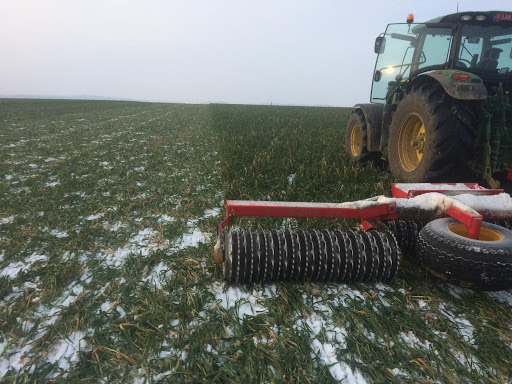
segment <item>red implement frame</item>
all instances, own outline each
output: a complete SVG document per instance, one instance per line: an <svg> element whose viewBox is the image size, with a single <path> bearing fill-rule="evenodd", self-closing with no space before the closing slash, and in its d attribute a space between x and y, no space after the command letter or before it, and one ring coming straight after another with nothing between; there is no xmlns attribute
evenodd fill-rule
<svg viewBox="0 0 512 384"><path fill-rule="evenodd" d="M234 217L246 216L253 217L280 217L303 218L328 218L371 219L377 219L383 217L396 216L396 204L381 204L363 208L347 207L343 207L339 204L334 203L280 202L256 201L228 200L226 203L226 218L219 224L218 233L220 234L223 228L231 222Z"/></svg>
<svg viewBox="0 0 512 384"><path fill-rule="evenodd" d="M235 217L279 217L302 218L334 218L357 219L362 220L364 230L374 227L376 222L397 219L397 207L395 202L385 203L373 203L361 204L357 202L339 204L333 203L283 202L228 200L226 204L226 218L219 224L218 231L219 236L224 227L230 224ZM495 195L504 191L499 189L491 190L481 187L476 183L457 184L453 183L444 184L392 184L394 198L411 198L425 193L434 192L450 195L464 193L469 193L477 195ZM483 218L481 214L468 212L452 206L444 213L460 221L468 229L470 238L479 239Z"/></svg>

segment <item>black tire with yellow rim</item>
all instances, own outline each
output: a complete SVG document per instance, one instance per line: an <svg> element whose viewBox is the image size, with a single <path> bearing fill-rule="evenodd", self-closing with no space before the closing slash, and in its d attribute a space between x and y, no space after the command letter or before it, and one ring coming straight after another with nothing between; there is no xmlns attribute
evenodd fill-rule
<svg viewBox="0 0 512 384"><path fill-rule="evenodd" d="M452 218L445 218L430 221L419 233L416 245L416 255L423 266L435 276L445 281L462 287L480 290L503 290L512 288L512 231L501 226L485 222L483 223L478 240L469 238L468 231L463 224Z"/></svg>
<svg viewBox="0 0 512 384"><path fill-rule="evenodd" d="M357 109L351 113L348 121L345 134L345 145L346 151L350 159L356 161L364 162L369 160L373 160L376 156L376 152L369 152L367 149L367 128L364 116L361 110Z"/></svg>
<svg viewBox="0 0 512 384"><path fill-rule="evenodd" d="M392 174L405 182L457 181L468 174L468 162L473 158L475 141L477 132L474 122L474 114L469 103L456 100L447 95L438 83L428 82L413 88L398 105L393 117L390 129L388 144L388 154L389 166Z"/></svg>

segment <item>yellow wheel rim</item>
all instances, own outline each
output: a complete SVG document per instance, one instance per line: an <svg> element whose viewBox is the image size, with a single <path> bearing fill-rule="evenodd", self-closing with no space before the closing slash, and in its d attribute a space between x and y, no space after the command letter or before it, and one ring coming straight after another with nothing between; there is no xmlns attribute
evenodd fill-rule
<svg viewBox="0 0 512 384"><path fill-rule="evenodd" d="M361 131L358 125L354 125L351 130L350 142L351 152L354 157L360 156L362 143L362 138Z"/></svg>
<svg viewBox="0 0 512 384"><path fill-rule="evenodd" d="M425 145L425 130L424 123L418 114L409 114L403 121L399 131L398 144L398 155L401 167L408 172L412 172L417 169L422 159Z"/></svg>
<svg viewBox="0 0 512 384"><path fill-rule="evenodd" d="M482 226L480 232L480 236L478 240L482 241L491 242L498 241L502 239L503 235L499 232L493 229L486 227ZM469 232L466 228L463 223L455 223L448 226L448 229L453 233L457 235L465 238L469 238Z"/></svg>

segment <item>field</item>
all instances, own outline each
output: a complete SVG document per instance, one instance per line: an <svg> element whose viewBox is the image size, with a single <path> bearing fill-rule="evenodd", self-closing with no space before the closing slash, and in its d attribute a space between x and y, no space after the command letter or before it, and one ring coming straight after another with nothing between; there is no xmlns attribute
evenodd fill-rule
<svg viewBox="0 0 512 384"><path fill-rule="evenodd" d="M228 286L223 283L221 267L213 265L210 256L226 198L303 201L349 201L389 193L392 176L377 166L351 164L344 155L343 140L349 109L261 106L160 104L123 102L18 100L0 99L0 381L7 383L43 382L104 383L214 382L395 383L504 383L512 381L512 291L476 292L441 283L425 274L410 255L406 255L397 279L388 284L325 285L281 283L273 285ZM236 221L235 228L353 228L357 223L350 221L246 219Z"/></svg>

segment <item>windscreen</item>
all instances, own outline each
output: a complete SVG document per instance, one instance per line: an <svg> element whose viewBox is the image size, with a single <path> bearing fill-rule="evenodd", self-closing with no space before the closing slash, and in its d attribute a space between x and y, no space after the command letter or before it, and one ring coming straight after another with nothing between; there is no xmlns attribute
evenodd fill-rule
<svg viewBox="0 0 512 384"><path fill-rule="evenodd" d="M402 82L409 78L410 73L422 68L444 64L448 62L450 49L452 41L452 30L448 28L434 28L421 24L389 24L384 35L384 42L376 63L371 100L372 102L385 103L387 92L398 82Z"/></svg>
<svg viewBox="0 0 512 384"><path fill-rule="evenodd" d="M458 60L456 64L457 68L464 69L472 72L490 74L512 74L512 25L500 26L464 25L462 31L462 37L459 51Z"/></svg>

